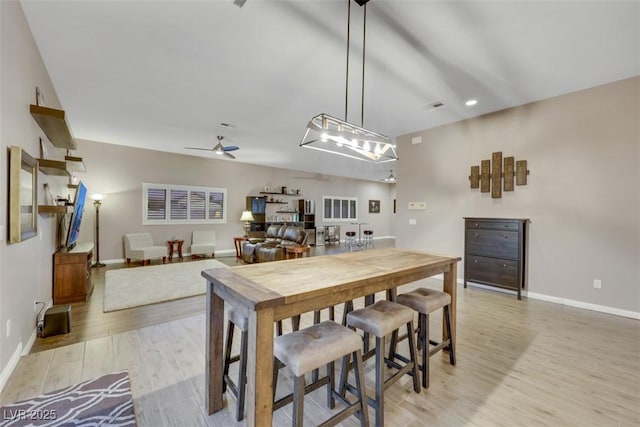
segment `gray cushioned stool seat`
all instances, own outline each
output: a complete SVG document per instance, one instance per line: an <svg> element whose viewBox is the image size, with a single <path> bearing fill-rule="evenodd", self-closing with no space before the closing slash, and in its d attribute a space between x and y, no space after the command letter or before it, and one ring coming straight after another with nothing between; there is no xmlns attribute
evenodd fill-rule
<svg viewBox="0 0 640 427"><path fill-rule="evenodd" d="M350 312L347 316L347 325L358 328L377 337L383 337L389 334L403 325L413 320L413 312L410 308L391 301L381 300L367 307Z"/></svg>
<svg viewBox="0 0 640 427"><path fill-rule="evenodd" d="M401 294L396 297L396 302L411 308L418 312L428 314L441 308L451 303L451 298L450 294L440 291L424 288L419 288L405 294Z"/></svg>
<svg viewBox="0 0 640 427"><path fill-rule="evenodd" d="M299 376L329 363L360 349L362 344L362 339L357 333L333 321L325 321L316 325L291 333L276 337L274 343L274 355L293 372L295 376Z"/></svg>

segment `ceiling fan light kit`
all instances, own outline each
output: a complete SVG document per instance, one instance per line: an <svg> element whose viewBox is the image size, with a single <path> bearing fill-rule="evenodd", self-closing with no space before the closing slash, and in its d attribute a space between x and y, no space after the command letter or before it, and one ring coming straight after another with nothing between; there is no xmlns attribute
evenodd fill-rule
<svg viewBox="0 0 640 427"><path fill-rule="evenodd" d="M223 136L217 136L218 142L213 148L188 147L184 149L189 149L205 151L211 151L218 155L224 155L232 159L237 158L228 152L233 151L240 149L238 146L225 146L222 144Z"/></svg>
<svg viewBox="0 0 640 427"><path fill-rule="evenodd" d="M389 175L383 179L384 182L389 183L394 183L398 180L397 179L393 173L393 171L391 170Z"/></svg>
<svg viewBox="0 0 640 427"><path fill-rule="evenodd" d="M306 131L299 145L305 148L309 148L359 160L377 163L383 163L397 160L396 146L388 136L364 128L364 77L366 26L366 4L369 0L353 0L364 8L363 25L362 91L361 114L361 125L359 126L349 123L347 119L348 103L349 59L350 29L350 12L351 0L348 0L347 47L346 85L345 96L345 121L324 113L316 115L308 122Z"/></svg>

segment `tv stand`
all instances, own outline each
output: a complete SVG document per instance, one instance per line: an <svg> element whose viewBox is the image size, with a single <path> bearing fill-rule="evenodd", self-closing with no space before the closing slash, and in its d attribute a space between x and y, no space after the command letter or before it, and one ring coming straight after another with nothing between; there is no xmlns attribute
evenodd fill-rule
<svg viewBox="0 0 640 427"><path fill-rule="evenodd" d="M53 266L53 304L63 304L75 302L87 301L93 290L93 284L90 279L91 271L91 263L93 256L93 243L79 243L71 249L62 248L54 253Z"/></svg>

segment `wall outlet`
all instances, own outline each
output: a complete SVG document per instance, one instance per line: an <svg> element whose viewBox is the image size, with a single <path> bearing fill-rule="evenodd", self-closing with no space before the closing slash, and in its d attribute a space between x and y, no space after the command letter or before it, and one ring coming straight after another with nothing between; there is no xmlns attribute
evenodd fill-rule
<svg viewBox="0 0 640 427"><path fill-rule="evenodd" d="M602 285L602 281L599 279L594 279L593 282L593 287L597 289L601 289Z"/></svg>
<svg viewBox="0 0 640 427"><path fill-rule="evenodd" d="M417 223L416 219L409 219L409 225L416 225Z"/></svg>
<svg viewBox="0 0 640 427"><path fill-rule="evenodd" d="M11 333L11 329L12 323L11 319L8 319L6 323L6 338L9 338Z"/></svg>

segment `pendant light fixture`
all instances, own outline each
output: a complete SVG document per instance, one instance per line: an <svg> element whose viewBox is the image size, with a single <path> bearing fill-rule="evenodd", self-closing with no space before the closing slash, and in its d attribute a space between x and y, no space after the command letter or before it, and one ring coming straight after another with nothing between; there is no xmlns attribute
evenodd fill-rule
<svg viewBox="0 0 640 427"><path fill-rule="evenodd" d="M303 147L331 153L355 159L377 163L382 163L397 160L396 147L389 137L370 130L364 127L364 86L365 64L366 28L366 3L370 0L353 0L364 8L363 21L363 40L361 106L361 122L359 126L348 122L348 93L349 71L350 23L351 0L348 0L346 80L345 97L345 119L342 120L324 113L316 115L308 122L306 132L299 145Z"/></svg>
<svg viewBox="0 0 640 427"><path fill-rule="evenodd" d="M383 182L388 183L395 183L397 179L393 173L393 172L391 169L389 175L382 180Z"/></svg>

